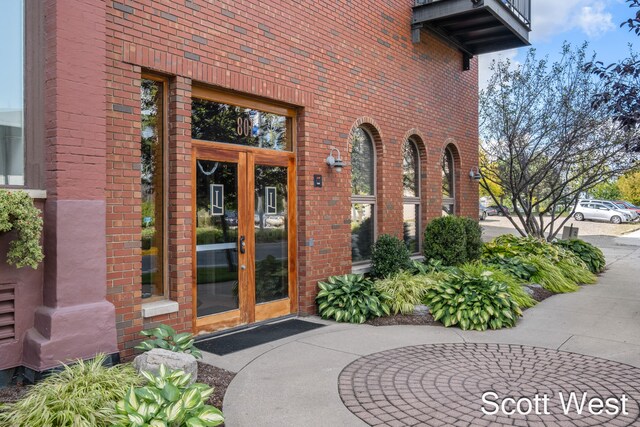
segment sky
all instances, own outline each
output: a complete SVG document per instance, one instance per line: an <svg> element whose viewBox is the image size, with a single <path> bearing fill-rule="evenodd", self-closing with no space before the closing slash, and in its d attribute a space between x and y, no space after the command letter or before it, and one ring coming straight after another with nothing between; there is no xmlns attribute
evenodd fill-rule
<svg viewBox="0 0 640 427"><path fill-rule="evenodd" d="M623 0L532 0L532 29L529 39L539 59L548 54L550 61L559 58L562 45L566 41L575 46L580 45L585 41L589 43L589 51L595 51L598 59L607 64L620 60L628 56L629 52L628 44L632 42L634 51L640 50L640 37L629 31L627 27L620 27L621 23L635 15L637 8L629 8L628 3ZM479 56L480 89L485 88L491 73L489 66L494 59L509 58L517 63L523 61L529 48L516 49Z"/></svg>

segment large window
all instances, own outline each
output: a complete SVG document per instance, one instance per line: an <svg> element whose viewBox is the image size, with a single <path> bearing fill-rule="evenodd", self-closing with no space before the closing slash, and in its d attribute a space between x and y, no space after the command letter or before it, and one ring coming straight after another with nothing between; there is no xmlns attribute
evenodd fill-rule
<svg viewBox="0 0 640 427"><path fill-rule="evenodd" d="M352 261L356 263L369 261L371 254L371 248L375 240L375 209L376 199L375 176L375 158L373 141L371 137L364 129L358 128L353 134L351 145L351 160L352 208L351 219Z"/></svg>
<svg viewBox="0 0 640 427"><path fill-rule="evenodd" d="M420 169L419 156L417 146L413 140L409 139L403 144L403 173L402 177L403 181L403 235L405 243L411 253L420 253L420 220L421 216L420 193Z"/></svg>
<svg viewBox="0 0 640 427"><path fill-rule="evenodd" d="M0 59L0 122L0 185L24 185L24 7L23 0L1 0L0 5L0 15L3 19L0 28Z"/></svg>
<svg viewBox="0 0 640 427"><path fill-rule="evenodd" d="M164 296L164 220L165 216L164 201L164 98L165 94L163 81L159 80L143 79L141 85L141 205L142 223L142 298Z"/></svg>
<svg viewBox="0 0 640 427"><path fill-rule="evenodd" d="M453 155L450 148L448 146L445 150L442 161L442 212L443 216L455 214L455 187L454 182L455 172Z"/></svg>

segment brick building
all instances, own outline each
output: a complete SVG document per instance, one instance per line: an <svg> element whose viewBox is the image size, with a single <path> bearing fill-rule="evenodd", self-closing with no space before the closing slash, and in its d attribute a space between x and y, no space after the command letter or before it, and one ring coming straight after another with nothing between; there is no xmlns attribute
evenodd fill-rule
<svg viewBox="0 0 640 427"><path fill-rule="evenodd" d="M39 372L70 358L93 356L97 352L130 355L142 329L161 322L185 331L205 333L294 314L313 314L317 281L338 274L367 270L371 243L384 232L404 239L414 253L419 254L424 224L445 212L477 218L478 184L468 175L478 164L477 73L476 54L527 44L529 1L413 0L311 2L204 0L10 0L0 5L4 40L16 41L2 56L14 58L0 94L0 130L7 134L0 151L0 186L29 190L43 212L45 261L37 271L3 266L0 271L0 369L23 366ZM0 250L5 251L10 236L1 237Z"/></svg>

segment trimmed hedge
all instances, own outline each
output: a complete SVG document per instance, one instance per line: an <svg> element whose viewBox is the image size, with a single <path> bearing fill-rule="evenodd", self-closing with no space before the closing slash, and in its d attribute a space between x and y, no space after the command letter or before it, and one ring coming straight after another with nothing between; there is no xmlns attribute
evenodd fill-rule
<svg viewBox="0 0 640 427"><path fill-rule="evenodd" d="M433 220L426 226L424 234L423 254L426 260L435 260L440 261L447 266L454 266L479 259L482 253L481 227L473 219L453 216L444 216Z"/></svg>
<svg viewBox="0 0 640 427"><path fill-rule="evenodd" d="M372 264L371 271L371 276L377 278L382 278L390 276L399 272L404 269L409 268L410 262L410 255L406 245L403 241L393 236L386 234L381 235L373 246L371 257Z"/></svg>

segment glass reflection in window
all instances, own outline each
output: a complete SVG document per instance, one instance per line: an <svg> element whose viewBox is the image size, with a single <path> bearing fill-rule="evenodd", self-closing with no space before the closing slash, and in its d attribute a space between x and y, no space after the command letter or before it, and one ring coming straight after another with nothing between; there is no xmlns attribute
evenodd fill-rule
<svg viewBox="0 0 640 427"><path fill-rule="evenodd" d="M215 142L235 144L281 151L291 151L290 135L288 133L289 121L287 117L242 107L219 103L193 97L192 104L192 138Z"/></svg>
<svg viewBox="0 0 640 427"><path fill-rule="evenodd" d="M24 185L24 65L24 7L23 0L3 0L0 4L0 16L2 16L2 25L0 25L0 56L1 60L0 65L0 185Z"/></svg>
<svg viewBox="0 0 640 427"><path fill-rule="evenodd" d="M164 295L163 262L164 241L163 230L164 217L163 196L163 129L163 83L153 80L143 79L141 83L141 186L142 204L141 208L142 218L142 298Z"/></svg>

